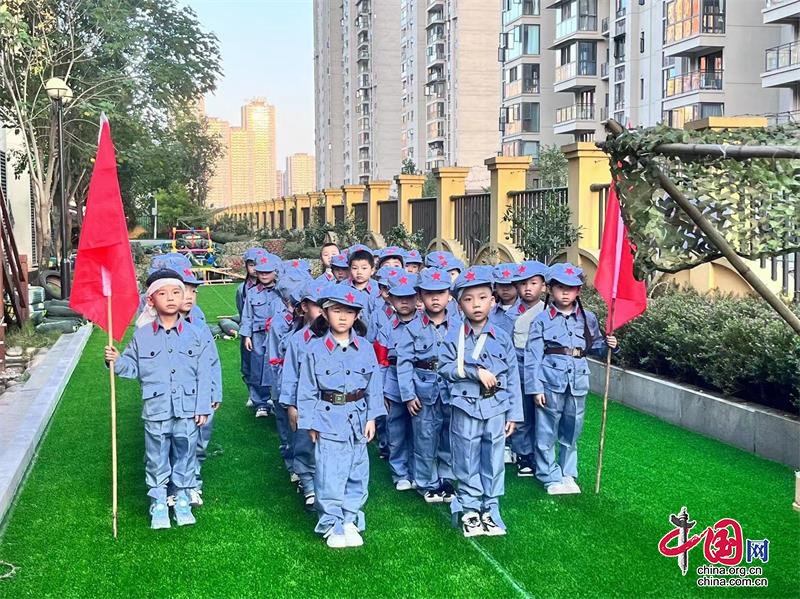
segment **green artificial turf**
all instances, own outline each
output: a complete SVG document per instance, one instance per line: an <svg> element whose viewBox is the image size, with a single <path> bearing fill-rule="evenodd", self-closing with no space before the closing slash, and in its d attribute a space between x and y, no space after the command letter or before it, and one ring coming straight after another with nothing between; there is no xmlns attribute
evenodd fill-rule
<svg viewBox="0 0 800 599"><path fill-rule="evenodd" d="M96 331L86 347L0 540L0 559L19 567L15 577L0 581L0 597L343 597L567 597L798 596L800 541L798 514L791 510L794 480L791 470L615 404L610 406L602 495L593 494L600 409L598 399L589 400L580 456L582 496L548 497L534 479L518 479L509 466L506 494L500 505L510 533L506 537L466 540L451 525L446 507L426 505L416 493L393 490L386 463L373 458L364 548L332 551L313 533L314 517L304 513L279 459L273 419L255 420L244 406L246 394L238 372L239 341L218 341L224 367L225 404L219 413L204 476L206 505L197 510L197 526L150 531L142 461L143 442L138 383L119 379L119 539L111 539L111 484L108 379L102 363L103 332ZM698 524L694 533L724 517L739 519L746 539L770 539L769 562L762 567L770 585L765 589L698 589L694 569L704 564L701 546L691 551L689 575L682 577L676 559L661 557L656 544L671 528L667 518L685 505ZM210 320L234 312L233 286L201 288L200 302Z"/></svg>

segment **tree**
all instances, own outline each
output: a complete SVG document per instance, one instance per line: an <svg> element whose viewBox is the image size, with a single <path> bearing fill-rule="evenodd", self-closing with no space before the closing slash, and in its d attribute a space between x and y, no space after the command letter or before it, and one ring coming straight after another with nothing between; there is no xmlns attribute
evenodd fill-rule
<svg viewBox="0 0 800 599"><path fill-rule="evenodd" d="M422 197L434 197L438 194L438 189L436 179L434 174L430 171L426 174L426 178L422 190Z"/></svg>
<svg viewBox="0 0 800 599"><path fill-rule="evenodd" d="M504 216L504 220L511 223L511 233L507 235L509 240L514 240L514 235L519 234L519 241L515 243L517 249L523 253L526 259L535 259L547 264L561 252L575 243L580 238L580 230L571 223L570 210L566 202L558 200L552 191L546 191L542 207L538 209L519 209L509 208Z"/></svg>
<svg viewBox="0 0 800 599"><path fill-rule="evenodd" d="M562 151L555 145L549 145L542 148L539 155L538 165L539 175L539 185L543 188L550 188L566 186L568 177L568 162L566 157Z"/></svg>
<svg viewBox="0 0 800 599"><path fill-rule="evenodd" d="M415 162L410 158L405 158L402 163L401 174L409 175L413 175L417 174L417 168Z"/></svg>
<svg viewBox="0 0 800 599"><path fill-rule="evenodd" d="M69 167L63 189L81 211L96 146L99 117L102 111L110 117L120 163L126 160L126 147L135 148L135 139L151 138L205 92L212 90L220 70L217 37L202 31L192 9L179 7L176 0L5 0L0 6L0 46L4 55L0 65L0 121L21 134L23 150L13 157L16 171L29 170L34 194L38 256L43 258L53 250L51 213L58 186L56 127L43 83L52 76L62 77L73 90L74 100L64 110L65 162ZM135 198L125 197L129 211Z"/></svg>
<svg viewBox="0 0 800 599"><path fill-rule="evenodd" d="M168 188L159 190L154 194L158 203L159 219L159 225L162 232L169 232L174 227L180 228L204 225L209 219L208 212L196 203L192 201L186 188L179 183L173 183Z"/></svg>

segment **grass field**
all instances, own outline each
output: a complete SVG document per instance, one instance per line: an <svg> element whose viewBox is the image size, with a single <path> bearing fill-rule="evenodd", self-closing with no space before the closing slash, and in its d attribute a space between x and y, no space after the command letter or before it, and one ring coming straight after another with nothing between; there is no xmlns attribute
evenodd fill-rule
<svg viewBox="0 0 800 599"><path fill-rule="evenodd" d="M313 532L314 518L304 512L280 463L273 419L255 420L244 406L245 390L238 374L238 341L219 341L224 367L225 403L218 416L211 456L205 467L205 506L197 510L197 526L150 531L142 458L143 438L137 382L119 380L120 528L118 541L111 538L110 447L107 375L102 363L103 333L95 331L76 370L0 539L0 559L19 567L14 577L0 581L0 598L73 597L488 597L672 597L695 596L797 597L800 593L800 515L791 510L794 480L791 470L612 403L610 408L602 495L593 494L600 402L594 397L589 403L580 459L584 495L551 498L531 479L518 479L509 467L502 509L509 536L466 540L453 528L445 506L428 506L414 493L398 493L393 489L386 464L373 458L364 548L332 551ZM700 546L690 552L688 576L682 576L676 560L658 554L658 540L672 528L667 519L686 505L698 531L725 517L738 519L747 539L770 539L769 562L762 567L770 585L765 589L698 589L696 568L706 563ZM201 288L200 301L209 319L234 312L233 287Z"/></svg>

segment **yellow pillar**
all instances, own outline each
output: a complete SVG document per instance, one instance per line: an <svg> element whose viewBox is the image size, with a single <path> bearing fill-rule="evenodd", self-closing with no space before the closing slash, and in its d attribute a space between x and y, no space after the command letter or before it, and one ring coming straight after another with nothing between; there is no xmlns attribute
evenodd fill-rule
<svg viewBox="0 0 800 599"><path fill-rule="evenodd" d="M492 250L496 251L498 244L510 243L508 236L511 224L503 219L511 203L508 192L524 190L526 185L526 174L531 161L529 156L522 157L493 157L485 160L484 162L490 172L490 242Z"/></svg>
<svg viewBox="0 0 800 599"><path fill-rule="evenodd" d="M342 189L338 188L327 188L323 190L326 202L325 221L330 224L333 225L335 221L333 208L336 206L343 205L344 197Z"/></svg>
<svg viewBox="0 0 800 599"><path fill-rule="evenodd" d="M426 177L422 175L413 175L401 174L394 177L397 187L398 198L397 202L398 216L398 223L403 225L408 232L412 232L411 209L410 199L420 198Z"/></svg>
<svg viewBox="0 0 800 599"><path fill-rule="evenodd" d="M600 205L597 194L590 189L592 184L609 183L611 179L608 155L589 142L575 142L561 147L568 160L568 203L573 225L580 228L581 238L567 250L567 257L570 262L580 266L579 247L588 250L599 250L600 240L598 234L598 226L600 215Z"/></svg>
<svg viewBox="0 0 800 599"><path fill-rule="evenodd" d="M465 195L465 181L470 169L465 167L442 167L432 169L436 179L437 191L437 229L436 238L441 239L455 239L455 216L451 196Z"/></svg>
<svg viewBox="0 0 800 599"><path fill-rule="evenodd" d="M366 189L364 185L359 184L343 185L342 190L344 198L343 201L345 208L345 218L348 212L352 209L353 204L360 203L363 201Z"/></svg>
<svg viewBox="0 0 800 599"><path fill-rule="evenodd" d="M378 203L388 200L391 185L391 181L387 180L376 180L367 182L368 212L368 227L371 232L376 233L380 233L381 228L380 217L380 209Z"/></svg>

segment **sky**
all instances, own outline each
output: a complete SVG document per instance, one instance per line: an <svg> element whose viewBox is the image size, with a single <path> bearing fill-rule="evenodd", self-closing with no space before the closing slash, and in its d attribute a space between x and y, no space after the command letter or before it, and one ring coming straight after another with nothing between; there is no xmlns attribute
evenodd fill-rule
<svg viewBox="0 0 800 599"><path fill-rule="evenodd" d="M183 0L183 4L191 7L196 13L203 29L215 33L219 40L221 52L223 75L214 94L206 96L206 111L208 115L229 120L234 127L241 124L241 107L249 98L264 97L276 107L277 168L284 170L286 156L298 152L314 153L313 17L312 0Z"/></svg>

